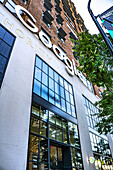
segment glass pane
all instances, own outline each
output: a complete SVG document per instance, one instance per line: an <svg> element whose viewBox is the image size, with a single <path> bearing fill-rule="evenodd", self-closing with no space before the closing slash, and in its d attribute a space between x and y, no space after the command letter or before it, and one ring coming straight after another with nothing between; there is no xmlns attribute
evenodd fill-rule
<svg viewBox="0 0 113 170"><path fill-rule="evenodd" d="M32 106L32 114L39 116L40 109L36 108L37 107Z"/></svg>
<svg viewBox="0 0 113 170"><path fill-rule="evenodd" d="M37 118L31 117L31 125L30 129L31 127L31 132L38 134L39 134L39 120Z"/></svg>
<svg viewBox="0 0 113 170"><path fill-rule="evenodd" d="M60 96L56 94L55 95L55 105L60 108Z"/></svg>
<svg viewBox="0 0 113 170"><path fill-rule="evenodd" d="M7 61L7 59L0 55L0 72L3 73L4 73Z"/></svg>
<svg viewBox="0 0 113 170"><path fill-rule="evenodd" d="M63 120L63 129L67 130L67 121Z"/></svg>
<svg viewBox="0 0 113 170"><path fill-rule="evenodd" d="M0 38L3 39L4 35L6 32L6 31L1 25L0 28Z"/></svg>
<svg viewBox="0 0 113 170"><path fill-rule="evenodd" d="M71 110L70 103L66 102L67 108L67 113L71 115Z"/></svg>
<svg viewBox="0 0 113 170"><path fill-rule="evenodd" d="M54 102L55 99L54 98L54 92L50 90L49 91L49 102L53 104L54 104L55 100Z"/></svg>
<svg viewBox="0 0 113 170"><path fill-rule="evenodd" d="M49 75L52 79L53 77L53 68L52 70L49 66Z"/></svg>
<svg viewBox="0 0 113 170"><path fill-rule="evenodd" d="M28 170L37 170L38 168L37 162L29 162L28 166Z"/></svg>
<svg viewBox="0 0 113 170"><path fill-rule="evenodd" d="M72 95L73 94L72 90L72 86L70 84L69 87L69 91Z"/></svg>
<svg viewBox="0 0 113 170"><path fill-rule="evenodd" d="M9 58L10 50L11 52L11 47L1 40L0 41L0 54L1 54L7 58Z"/></svg>
<svg viewBox="0 0 113 170"><path fill-rule="evenodd" d="M70 96L71 104L74 105L74 102L73 95L70 94Z"/></svg>
<svg viewBox="0 0 113 170"><path fill-rule="evenodd" d="M58 94L60 94L60 88L59 83L58 85L55 81L55 92Z"/></svg>
<svg viewBox="0 0 113 170"><path fill-rule="evenodd" d="M73 146L75 146L74 133L70 133L70 144Z"/></svg>
<svg viewBox="0 0 113 170"><path fill-rule="evenodd" d="M48 136L48 132L47 129L48 131L47 124L48 123L41 121L40 121L40 135L46 137Z"/></svg>
<svg viewBox="0 0 113 170"><path fill-rule="evenodd" d="M4 41L10 45L11 47L13 43L15 38L9 33L7 31L4 37Z"/></svg>
<svg viewBox="0 0 113 170"><path fill-rule="evenodd" d="M39 166L39 170L48 170L48 164L41 163Z"/></svg>
<svg viewBox="0 0 113 170"><path fill-rule="evenodd" d="M36 66L40 68L41 70L42 60L40 58L36 57Z"/></svg>
<svg viewBox="0 0 113 170"><path fill-rule="evenodd" d="M49 77L49 88L54 91L54 80Z"/></svg>
<svg viewBox="0 0 113 170"><path fill-rule="evenodd" d="M70 100L69 99L69 92L65 90L66 99L69 103Z"/></svg>
<svg viewBox="0 0 113 170"><path fill-rule="evenodd" d="M65 101L62 97L61 100L61 104L62 110L66 111L66 106Z"/></svg>
<svg viewBox="0 0 113 170"><path fill-rule="evenodd" d="M43 119L46 123L48 119L48 111L44 109L45 110L41 109L41 115L40 113L41 119Z"/></svg>
<svg viewBox="0 0 113 170"><path fill-rule="evenodd" d="M39 138L38 137L34 135L30 135L30 139L29 148L29 160L32 160L32 162L35 158L35 161L38 161L38 150L39 142Z"/></svg>
<svg viewBox="0 0 113 170"><path fill-rule="evenodd" d="M56 128L54 126L50 125L49 126L49 138L56 140Z"/></svg>
<svg viewBox="0 0 113 170"><path fill-rule="evenodd" d="M63 142L62 135L62 129L58 128L57 129L57 140L61 142Z"/></svg>
<svg viewBox="0 0 113 170"><path fill-rule="evenodd" d="M41 70L36 67L35 68L35 76L34 76L37 80L41 81Z"/></svg>
<svg viewBox="0 0 113 170"><path fill-rule="evenodd" d="M59 77L57 73L55 71L54 74L54 78L57 83L59 83Z"/></svg>
<svg viewBox="0 0 113 170"><path fill-rule="evenodd" d="M68 82L64 81L65 87L65 88L68 92Z"/></svg>
<svg viewBox="0 0 113 170"><path fill-rule="evenodd" d="M60 161L61 163L62 159L62 148L59 148L58 146L58 161Z"/></svg>
<svg viewBox="0 0 113 170"><path fill-rule="evenodd" d="M57 148L54 146L50 145L50 157L51 167L56 167L57 163Z"/></svg>
<svg viewBox="0 0 113 170"><path fill-rule="evenodd" d="M70 122L68 122L68 127L70 132L73 132L73 124Z"/></svg>
<svg viewBox="0 0 113 170"><path fill-rule="evenodd" d="M43 71L42 73L42 83L47 86L48 86L48 77Z"/></svg>
<svg viewBox="0 0 113 170"><path fill-rule="evenodd" d="M65 98L64 93L64 89L61 85L60 88L60 94L62 98Z"/></svg>
<svg viewBox="0 0 113 170"><path fill-rule="evenodd" d="M35 79L34 80L34 85L33 92L39 95L40 96L41 87L41 83Z"/></svg>
<svg viewBox="0 0 113 170"><path fill-rule="evenodd" d="M67 131L63 131L64 143L68 143L68 136Z"/></svg>
<svg viewBox="0 0 113 170"><path fill-rule="evenodd" d="M40 162L48 162L48 141L46 139L42 138L40 138Z"/></svg>
<svg viewBox="0 0 113 170"><path fill-rule="evenodd" d="M71 148L71 152L72 160L72 166L76 166L76 155L75 148Z"/></svg>
<svg viewBox="0 0 113 170"><path fill-rule="evenodd" d="M63 79L64 78L60 77L60 84L63 88L64 85L63 84Z"/></svg>
<svg viewBox="0 0 113 170"><path fill-rule="evenodd" d="M73 117L76 117L75 108L72 104L71 106L72 114Z"/></svg>
<svg viewBox="0 0 113 170"><path fill-rule="evenodd" d="M61 117L57 116L56 119L56 125L60 127L62 127L62 121Z"/></svg>
<svg viewBox="0 0 113 170"><path fill-rule="evenodd" d="M43 67L42 68L45 73L48 74L48 65L47 64L43 62Z"/></svg>
<svg viewBox="0 0 113 170"><path fill-rule="evenodd" d="M54 125L55 123L55 114L49 111L49 122L53 123Z"/></svg>
<svg viewBox="0 0 113 170"><path fill-rule="evenodd" d="M48 100L48 88L46 86L42 85L42 96L41 94L42 98L43 98L47 100Z"/></svg>

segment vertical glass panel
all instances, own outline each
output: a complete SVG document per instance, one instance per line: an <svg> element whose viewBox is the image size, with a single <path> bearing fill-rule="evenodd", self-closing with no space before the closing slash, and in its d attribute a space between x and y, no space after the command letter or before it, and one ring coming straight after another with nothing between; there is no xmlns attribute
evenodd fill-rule
<svg viewBox="0 0 113 170"><path fill-rule="evenodd" d="M58 85L55 81L55 92L58 94L60 94L60 88L59 83Z"/></svg>
<svg viewBox="0 0 113 170"><path fill-rule="evenodd" d="M70 144L73 146L75 146L74 133L70 133Z"/></svg>
<svg viewBox="0 0 113 170"><path fill-rule="evenodd" d="M72 95L73 94L72 90L72 86L70 84L69 87L69 91Z"/></svg>
<svg viewBox="0 0 113 170"><path fill-rule="evenodd" d="M30 129L31 127L31 132L38 134L39 134L39 120L37 118L31 117L31 125Z"/></svg>
<svg viewBox="0 0 113 170"><path fill-rule="evenodd" d="M50 90L49 91L49 102L53 104L54 104L54 99L55 101L54 96L54 92Z"/></svg>
<svg viewBox="0 0 113 170"><path fill-rule="evenodd" d="M49 77L49 88L54 91L54 80Z"/></svg>
<svg viewBox="0 0 113 170"><path fill-rule="evenodd" d="M71 104L74 105L74 102L73 95L70 94L70 96Z"/></svg>
<svg viewBox="0 0 113 170"><path fill-rule="evenodd" d="M46 139L42 138L40 138L40 162L48 162L48 141Z"/></svg>
<svg viewBox="0 0 113 170"><path fill-rule="evenodd" d="M43 71L42 73L42 83L47 86L48 86L48 77Z"/></svg>
<svg viewBox="0 0 113 170"><path fill-rule="evenodd" d="M28 166L28 170L37 170L38 168L37 162L29 162Z"/></svg>
<svg viewBox="0 0 113 170"><path fill-rule="evenodd" d="M65 101L62 97L61 100L61 102L62 110L66 111L66 106Z"/></svg>
<svg viewBox="0 0 113 170"><path fill-rule="evenodd" d="M55 124L55 114L49 111L49 122Z"/></svg>
<svg viewBox="0 0 113 170"><path fill-rule="evenodd" d="M64 93L64 89L61 85L60 88L60 94L62 98L65 98Z"/></svg>
<svg viewBox="0 0 113 170"><path fill-rule="evenodd" d="M63 129L67 130L67 123L64 119L63 122Z"/></svg>
<svg viewBox="0 0 113 170"><path fill-rule="evenodd" d="M64 81L65 87L65 88L68 92L68 82Z"/></svg>
<svg viewBox="0 0 113 170"><path fill-rule="evenodd" d="M63 142L62 136L63 134L62 133L62 129L58 128L57 129L57 139L58 141Z"/></svg>
<svg viewBox="0 0 113 170"><path fill-rule="evenodd" d="M40 109L36 108L37 107L32 106L32 114L37 115L35 116L39 116Z"/></svg>
<svg viewBox="0 0 113 170"><path fill-rule="evenodd" d="M63 88L64 85L63 84L63 79L64 78L60 77L60 84Z"/></svg>
<svg viewBox="0 0 113 170"><path fill-rule="evenodd" d="M48 111L44 109L41 109L41 111L40 115L41 119L45 121L46 123L48 119Z"/></svg>
<svg viewBox="0 0 113 170"><path fill-rule="evenodd" d="M69 92L65 90L66 98L66 99L69 103Z"/></svg>
<svg viewBox="0 0 113 170"><path fill-rule="evenodd" d="M7 31L4 37L4 41L10 45L11 47L14 41L14 37L9 33Z"/></svg>
<svg viewBox="0 0 113 170"><path fill-rule="evenodd" d="M44 71L47 75L48 73L48 65L47 64L43 62L43 68L42 66L43 73Z"/></svg>
<svg viewBox="0 0 113 170"><path fill-rule="evenodd" d="M72 166L75 167L76 165L76 153L75 148L72 148L71 146L71 150L72 162Z"/></svg>
<svg viewBox="0 0 113 170"><path fill-rule="evenodd" d="M1 25L0 28L0 38L3 39L4 35L6 32L6 31Z"/></svg>
<svg viewBox="0 0 113 170"><path fill-rule="evenodd" d="M34 80L34 85L33 92L39 95L40 97L41 87L41 83L35 79Z"/></svg>
<svg viewBox="0 0 113 170"><path fill-rule="evenodd" d="M58 146L58 161L60 161L61 163L62 159L62 148L59 148Z"/></svg>
<svg viewBox="0 0 113 170"><path fill-rule="evenodd" d="M0 54L1 54L7 58L8 58L11 50L11 47L1 40L0 41Z"/></svg>
<svg viewBox="0 0 113 170"><path fill-rule="evenodd" d="M55 95L55 105L60 108L60 96L56 94Z"/></svg>
<svg viewBox="0 0 113 170"><path fill-rule="evenodd" d="M54 126L50 125L49 126L49 138L52 139L56 140L56 128Z"/></svg>
<svg viewBox="0 0 113 170"><path fill-rule="evenodd" d="M63 131L64 143L68 143L68 138L67 131Z"/></svg>
<svg viewBox="0 0 113 170"><path fill-rule="evenodd" d="M59 83L59 77L57 73L55 71L54 74L54 78L57 83Z"/></svg>
<svg viewBox="0 0 113 170"><path fill-rule="evenodd" d="M61 117L57 116L56 119L56 125L60 127L62 127L62 121Z"/></svg>
<svg viewBox="0 0 113 170"><path fill-rule="evenodd" d="M72 104L71 106L72 114L73 117L76 117L75 108Z"/></svg>
<svg viewBox="0 0 113 170"><path fill-rule="evenodd" d="M49 75L53 80L53 68L52 70L49 66Z"/></svg>
<svg viewBox="0 0 113 170"><path fill-rule="evenodd" d="M46 100L48 100L48 88L46 86L42 85L42 96L41 94L42 98L44 98Z"/></svg>
<svg viewBox="0 0 113 170"><path fill-rule="evenodd" d="M46 137L48 136L47 129L48 131L47 127L47 123L42 121L40 121L40 135Z"/></svg>
<svg viewBox="0 0 113 170"><path fill-rule="evenodd" d="M73 124L70 122L68 122L68 127L70 132L73 132Z"/></svg>
<svg viewBox="0 0 113 170"><path fill-rule="evenodd" d="M67 113L71 115L71 112L70 103L66 102L67 108Z"/></svg>
<svg viewBox="0 0 113 170"><path fill-rule="evenodd" d="M41 70L36 67L35 68L35 78L40 81L41 81Z"/></svg>
<svg viewBox="0 0 113 170"><path fill-rule="evenodd" d="M33 161L34 156L36 160L37 159L38 162L38 150L39 142L39 138L38 137L34 135L30 135L29 149L29 160L32 160Z"/></svg>
<svg viewBox="0 0 113 170"><path fill-rule="evenodd" d="M7 62L7 59L1 55L0 56L0 73L4 73Z"/></svg>
<svg viewBox="0 0 113 170"><path fill-rule="evenodd" d="M36 66L40 68L41 69L42 64L42 60L38 57L36 57Z"/></svg>
<svg viewBox="0 0 113 170"><path fill-rule="evenodd" d="M56 167L57 163L57 148L54 146L50 145L50 157L51 167Z"/></svg>

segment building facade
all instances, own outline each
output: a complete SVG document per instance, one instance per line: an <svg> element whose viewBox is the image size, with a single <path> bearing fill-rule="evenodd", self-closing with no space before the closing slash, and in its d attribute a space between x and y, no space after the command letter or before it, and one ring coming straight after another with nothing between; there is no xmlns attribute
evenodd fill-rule
<svg viewBox="0 0 113 170"><path fill-rule="evenodd" d="M113 155L113 140L110 134L106 135L99 135L95 126L96 122L99 121L93 114L98 113L98 109L93 104L100 99L98 87L95 87L86 79L87 78L76 69L79 64L77 54L73 53L73 48L76 43L78 33L86 30L84 23L73 4L70 0L22 0L0 0L0 126L0 170L52 170L56 169L61 170L65 169L70 170L82 169L86 170L103 169L113 169L112 161ZM70 38L76 40L72 43ZM96 160L93 162L93 157Z"/></svg>

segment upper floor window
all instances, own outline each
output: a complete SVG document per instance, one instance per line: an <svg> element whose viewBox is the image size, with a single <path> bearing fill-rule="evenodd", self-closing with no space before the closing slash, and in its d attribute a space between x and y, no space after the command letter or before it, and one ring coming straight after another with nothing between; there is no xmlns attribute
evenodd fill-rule
<svg viewBox="0 0 113 170"><path fill-rule="evenodd" d="M52 21L54 20L54 19L48 11L43 11L42 14L42 19L49 28L51 28Z"/></svg>
<svg viewBox="0 0 113 170"><path fill-rule="evenodd" d="M84 100L85 110L88 124L88 126L94 129L96 129L95 125L96 125L97 122L99 122L99 120L95 114L97 114L99 111L99 109L91 103L88 99L83 96Z"/></svg>
<svg viewBox="0 0 113 170"><path fill-rule="evenodd" d="M48 65L37 56L36 57L35 68L34 81L34 85L33 92L40 96L51 103L52 104L64 111L73 116L76 117L75 109L75 105L73 93L73 89L71 84L70 84L64 79Z"/></svg>
<svg viewBox="0 0 113 170"><path fill-rule="evenodd" d="M0 26L0 88L1 86L5 72L10 56L12 49L15 39L15 37L1 25Z"/></svg>

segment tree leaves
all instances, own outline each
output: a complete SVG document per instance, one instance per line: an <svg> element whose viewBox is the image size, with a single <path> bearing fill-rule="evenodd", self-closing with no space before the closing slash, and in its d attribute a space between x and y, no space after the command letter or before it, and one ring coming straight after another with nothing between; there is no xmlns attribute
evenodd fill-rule
<svg viewBox="0 0 113 170"><path fill-rule="evenodd" d="M75 47L74 51L78 54L80 66L78 68L81 72L86 73L87 77L87 79L93 83L93 84L98 86L99 87L104 86L107 88L106 89L103 94L102 97L101 101L97 102L96 105L98 105L100 109L99 108L98 118L101 118L100 122L96 125L99 133L103 133L107 134L108 132L113 133L113 58L110 54L108 49L101 35L102 34L95 35L97 34L92 35L87 31L79 34L79 39L77 44ZM113 43L113 39L111 39L112 44Z"/></svg>

